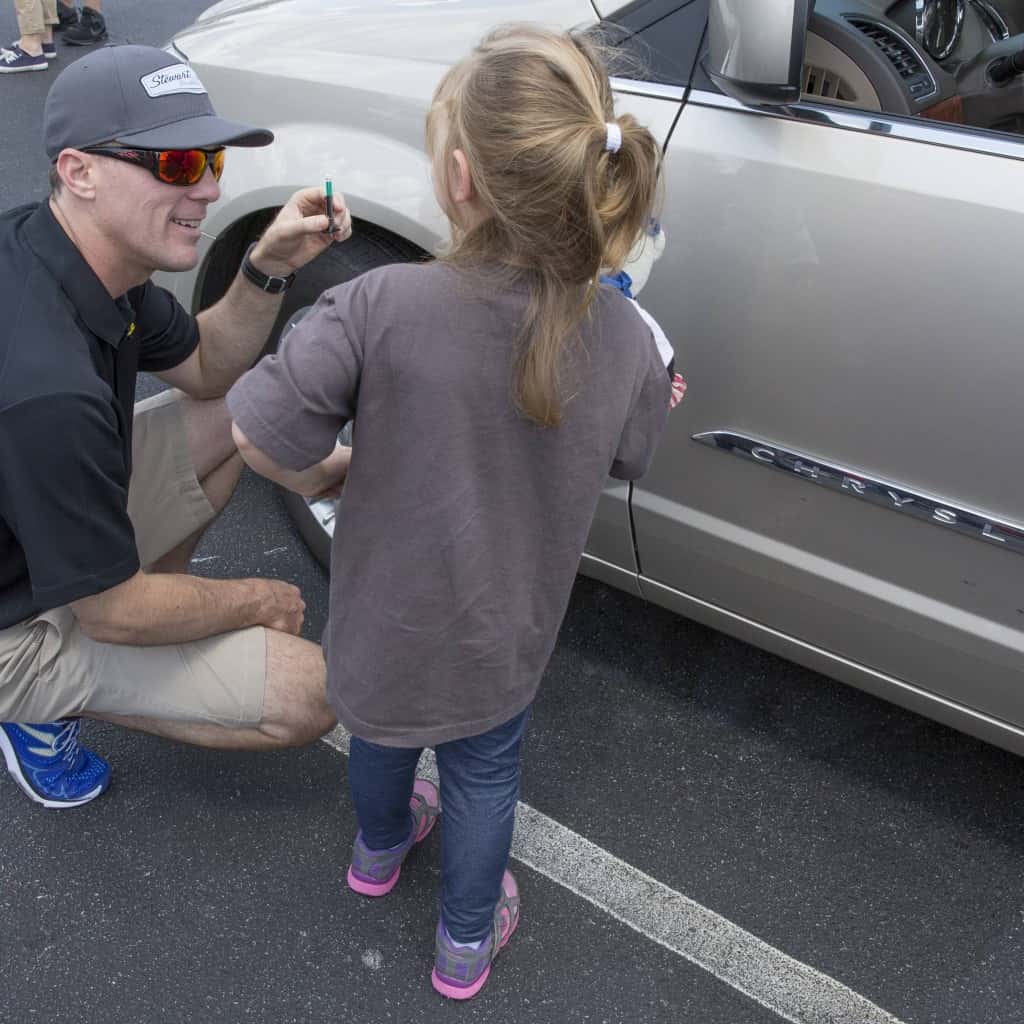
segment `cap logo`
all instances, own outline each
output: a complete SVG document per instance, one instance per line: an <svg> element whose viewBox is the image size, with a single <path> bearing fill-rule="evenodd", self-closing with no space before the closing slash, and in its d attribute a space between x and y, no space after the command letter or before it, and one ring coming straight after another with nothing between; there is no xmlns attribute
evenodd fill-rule
<svg viewBox="0 0 1024 1024"><path fill-rule="evenodd" d="M205 94L207 91L196 74L188 65L179 63L162 69L142 77L140 81L149 96L154 98L173 94L186 93Z"/></svg>

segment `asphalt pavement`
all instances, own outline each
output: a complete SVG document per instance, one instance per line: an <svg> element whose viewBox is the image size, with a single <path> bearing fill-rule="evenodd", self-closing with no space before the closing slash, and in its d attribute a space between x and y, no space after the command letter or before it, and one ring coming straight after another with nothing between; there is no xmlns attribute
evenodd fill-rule
<svg viewBox="0 0 1024 1024"><path fill-rule="evenodd" d="M379 902L357 897L343 884L355 823L345 784L345 736L282 755L249 755L197 750L89 722L84 736L114 764L114 783L104 798L75 811L50 812L33 805L0 773L0 1022L336 1022L479 1020L693 1024L891 1022L909 1024L1018 1024L1021 1020L1024 838L1020 810L1024 761L594 582L580 579L524 745L523 795L513 866L523 893L523 923L479 998L461 1007L444 1002L428 985L440 858L436 837L413 855L394 894ZM308 603L307 636L318 636L326 614L326 579L292 528L276 491L247 473L234 500L196 552L195 572L217 576L272 575L300 584ZM39 148L40 113L50 73L0 77L0 208L43 197L46 165ZM198 2L153 5L129 0L108 6L112 37L160 44L203 8ZM0 9L0 31L15 37L13 13Z"/></svg>

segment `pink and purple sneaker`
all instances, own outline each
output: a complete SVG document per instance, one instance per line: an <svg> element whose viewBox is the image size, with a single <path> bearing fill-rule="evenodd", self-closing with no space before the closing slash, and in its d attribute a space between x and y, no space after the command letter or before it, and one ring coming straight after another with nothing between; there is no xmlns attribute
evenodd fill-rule
<svg viewBox="0 0 1024 1024"><path fill-rule="evenodd" d="M492 931L478 948L453 942L442 921L438 922L436 936L435 963L431 978L434 989L446 997L458 1000L467 1000L476 995L487 981L493 960L505 946L518 926L520 914L520 900L517 884L511 873L506 870L502 880L502 890L495 911Z"/></svg>
<svg viewBox="0 0 1024 1024"><path fill-rule="evenodd" d="M365 845L361 830L357 835L353 849L352 860L347 877L349 887L359 894L374 897L384 896L394 888L400 875L402 865L410 850L425 839L434 826L440 812L440 796L437 788L430 780L417 778L410 801L410 810L413 821L408 839L397 847L383 850L371 850Z"/></svg>

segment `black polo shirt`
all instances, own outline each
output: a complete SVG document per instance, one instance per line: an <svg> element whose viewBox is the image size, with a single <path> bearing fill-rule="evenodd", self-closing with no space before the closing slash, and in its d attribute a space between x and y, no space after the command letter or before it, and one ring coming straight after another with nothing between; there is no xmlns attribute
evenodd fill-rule
<svg viewBox="0 0 1024 1024"><path fill-rule="evenodd" d="M127 512L127 493L131 467L132 418L137 370L158 372L178 365L192 353L200 340L196 324L169 292L149 282L114 300L106 290L44 203L17 208L0 216L0 629L39 612L105 590L131 577L140 569L134 534Z"/></svg>

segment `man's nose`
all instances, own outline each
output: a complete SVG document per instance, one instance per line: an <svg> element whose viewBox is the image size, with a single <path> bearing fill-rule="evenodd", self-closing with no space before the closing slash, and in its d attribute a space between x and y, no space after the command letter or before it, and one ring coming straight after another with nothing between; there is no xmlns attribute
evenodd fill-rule
<svg viewBox="0 0 1024 1024"><path fill-rule="evenodd" d="M208 165L198 183L190 189L189 194L191 198L208 202L216 201L220 195L220 189L218 181L214 176L211 168Z"/></svg>

